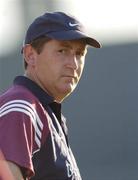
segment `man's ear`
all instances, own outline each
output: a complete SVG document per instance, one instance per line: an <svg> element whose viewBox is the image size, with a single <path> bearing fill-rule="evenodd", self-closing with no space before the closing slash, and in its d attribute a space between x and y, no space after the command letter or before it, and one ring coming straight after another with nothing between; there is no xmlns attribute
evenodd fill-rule
<svg viewBox="0 0 138 180"><path fill-rule="evenodd" d="M23 52L24 58L28 65L31 66L35 66L37 55L37 53L33 47L29 44L25 45L25 47L23 48Z"/></svg>

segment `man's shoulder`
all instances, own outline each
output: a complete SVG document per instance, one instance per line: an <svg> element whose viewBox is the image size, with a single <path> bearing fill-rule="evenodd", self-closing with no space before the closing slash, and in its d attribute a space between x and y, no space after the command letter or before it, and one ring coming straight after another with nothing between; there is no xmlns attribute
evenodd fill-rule
<svg viewBox="0 0 138 180"><path fill-rule="evenodd" d="M32 92L27 89L26 87L19 85L14 85L12 86L7 90L0 96L0 104L3 104L9 101L18 100L22 100L27 101L31 103L35 102L33 101L37 102L37 99Z"/></svg>

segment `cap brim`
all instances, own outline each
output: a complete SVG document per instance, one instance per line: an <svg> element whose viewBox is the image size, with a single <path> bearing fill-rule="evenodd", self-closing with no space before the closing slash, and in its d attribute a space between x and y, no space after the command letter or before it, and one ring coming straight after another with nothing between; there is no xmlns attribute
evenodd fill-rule
<svg viewBox="0 0 138 180"><path fill-rule="evenodd" d="M96 48L101 48L101 44L96 40L93 38L92 38L89 36L79 31L75 30L71 30L67 31L53 32L51 32L46 34L46 36L47 36L54 39L61 40L70 40L81 39L85 39L87 44Z"/></svg>

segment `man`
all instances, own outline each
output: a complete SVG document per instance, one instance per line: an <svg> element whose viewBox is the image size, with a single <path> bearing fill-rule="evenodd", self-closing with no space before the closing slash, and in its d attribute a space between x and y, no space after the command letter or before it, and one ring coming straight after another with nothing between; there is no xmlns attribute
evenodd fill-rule
<svg viewBox="0 0 138 180"><path fill-rule="evenodd" d="M65 117L61 114L61 102L74 90L78 83L84 67L87 50L87 45L100 48L99 42L87 35L82 24L77 19L62 12L55 12L53 13L47 13L35 19L28 29L22 51L24 59L25 69L25 75L16 77L12 87L7 90L0 98L0 148L4 158L8 165L13 177L12 178L16 180L26 179L39 180L82 180L74 157L69 144Z"/></svg>

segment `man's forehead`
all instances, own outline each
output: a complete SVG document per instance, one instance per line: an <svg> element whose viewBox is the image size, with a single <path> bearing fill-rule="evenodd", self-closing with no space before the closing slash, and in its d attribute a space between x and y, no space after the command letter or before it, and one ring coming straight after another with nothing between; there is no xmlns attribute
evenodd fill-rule
<svg viewBox="0 0 138 180"><path fill-rule="evenodd" d="M70 40L58 41L59 45L66 47L70 48L68 47L72 48L70 47L75 46L79 48L84 49L87 47L86 41L82 39L78 39L80 40Z"/></svg>

